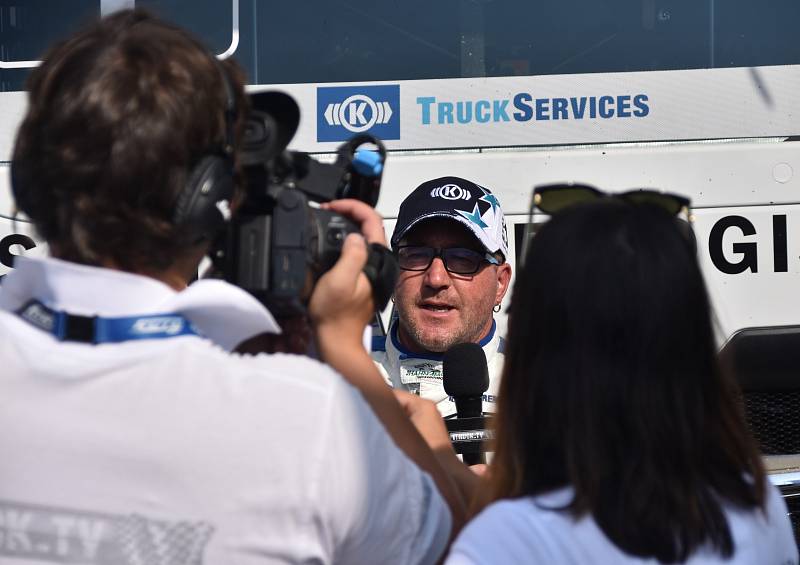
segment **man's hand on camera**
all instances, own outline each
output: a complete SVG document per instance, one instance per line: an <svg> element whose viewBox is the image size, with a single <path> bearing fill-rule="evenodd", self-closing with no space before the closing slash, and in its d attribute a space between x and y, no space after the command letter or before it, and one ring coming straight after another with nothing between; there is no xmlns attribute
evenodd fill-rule
<svg viewBox="0 0 800 565"><path fill-rule="evenodd" d="M382 217L372 207L361 201L353 199L341 199L322 204L323 208L333 211L348 217L360 226L361 232L369 243L378 243L385 246L387 244L384 230Z"/></svg>
<svg viewBox="0 0 800 565"><path fill-rule="evenodd" d="M354 199L342 199L323 204L324 208L346 216L359 225L363 236L349 235L343 246L341 256L333 268L320 278L313 291L309 306L309 312L316 331L320 351L324 358L326 331L336 335L339 345L345 340L352 340L361 345L364 330L374 314L374 305L370 283L362 271L367 260L368 251L364 241L386 245L386 240L381 216L371 207L365 203Z"/></svg>
<svg viewBox="0 0 800 565"><path fill-rule="evenodd" d="M367 247L363 237L355 234L349 234L342 248L341 256L335 265L320 278L313 291L309 306L309 314L314 325L320 351L324 359L329 346L356 345L362 349L361 342L364 330L371 319L374 311L371 286L366 276L362 271L367 259Z"/></svg>

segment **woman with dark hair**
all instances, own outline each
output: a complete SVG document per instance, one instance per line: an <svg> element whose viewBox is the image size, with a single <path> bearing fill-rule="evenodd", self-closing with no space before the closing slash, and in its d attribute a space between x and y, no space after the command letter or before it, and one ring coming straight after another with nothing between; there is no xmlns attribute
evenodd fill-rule
<svg viewBox="0 0 800 565"><path fill-rule="evenodd" d="M718 366L709 302L693 245L676 225L681 221L658 207L607 196L590 203L575 204L554 215L535 235L513 291L505 364L496 419L497 450L489 472L491 502L457 538L447 563L454 565L489 563L505 564L676 563L797 564L798 556L784 502L775 488L768 483L757 448L738 409L736 387Z"/></svg>

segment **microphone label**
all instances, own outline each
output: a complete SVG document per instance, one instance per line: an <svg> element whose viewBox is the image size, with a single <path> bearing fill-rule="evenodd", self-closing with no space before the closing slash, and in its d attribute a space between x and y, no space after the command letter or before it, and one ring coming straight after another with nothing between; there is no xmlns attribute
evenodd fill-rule
<svg viewBox="0 0 800 565"><path fill-rule="evenodd" d="M488 441L494 440L494 434L492 430L488 429L483 429L479 430L455 431L449 433L452 443L481 441L490 440Z"/></svg>

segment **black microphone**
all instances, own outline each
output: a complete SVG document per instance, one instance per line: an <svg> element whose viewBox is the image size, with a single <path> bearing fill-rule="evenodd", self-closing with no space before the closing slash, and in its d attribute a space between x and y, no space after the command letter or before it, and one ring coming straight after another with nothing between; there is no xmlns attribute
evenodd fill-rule
<svg viewBox="0 0 800 565"><path fill-rule="evenodd" d="M475 343L461 343L452 347L444 354L442 371L444 391L455 400L457 419L472 418L482 418L482 396L489 386L488 368L485 354L481 346ZM462 452L464 462L469 465L480 463L485 463L485 454L478 452L474 453Z"/></svg>

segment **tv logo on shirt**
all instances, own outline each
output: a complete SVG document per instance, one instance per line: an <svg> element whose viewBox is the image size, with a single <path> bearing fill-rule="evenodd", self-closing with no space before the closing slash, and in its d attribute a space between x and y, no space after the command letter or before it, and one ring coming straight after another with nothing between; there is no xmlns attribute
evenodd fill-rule
<svg viewBox="0 0 800 565"><path fill-rule="evenodd" d="M384 140L400 139L400 85L379 85L375 86L317 87L317 141L323 142L348 140L355 134L368 133Z"/></svg>

